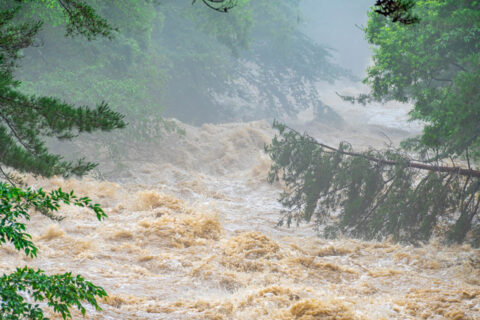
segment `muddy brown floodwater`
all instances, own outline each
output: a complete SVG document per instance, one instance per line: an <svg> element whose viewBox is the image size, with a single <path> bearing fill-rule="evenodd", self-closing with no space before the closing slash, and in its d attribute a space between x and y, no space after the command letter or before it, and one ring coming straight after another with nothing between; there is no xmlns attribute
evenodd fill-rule
<svg viewBox="0 0 480 320"><path fill-rule="evenodd" d="M58 224L34 212L28 226L39 249L38 258L30 259L16 252L12 246L2 246L0 250L0 270L7 273L18 266L26 265L42 268L49 274L72 271L105 288L110 296L100 302L104 311L98 312L89 307L85 319L391 319L480 319L480 253L468 245L445 247L434 241L417 248L388 242L369 242L350 239L327 240L317 237L309 224L291 229L275 227L280 208L276 200L281 187L265 183L269 162L263 151L263 144L271 139L273 133L266 121L240 124L208 125L199 128L187 127L187 135L181 138L169 137L155 150L133 152L122 160L121 170L101 164L107 179L64 180L60 178L37 180L27 176L27 182L35 187L73 189L77 194L89 196L102 205L109 217L105 222L97 222L92 213L82 208L64 207L62 211L66 218ZM349 134L355 143L365 144L382 139L369 137L373 128L369 132ZM325 129L323 135L330 134L330 143L341 133ZM77 311L74 318L82 318Z"/></svg>

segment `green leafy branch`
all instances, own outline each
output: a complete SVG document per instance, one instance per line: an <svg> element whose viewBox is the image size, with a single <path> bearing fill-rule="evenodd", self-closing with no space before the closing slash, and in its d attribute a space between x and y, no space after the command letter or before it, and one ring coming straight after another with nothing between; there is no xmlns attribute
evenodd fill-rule
<svg viewBox="0 0 480 320"><path fill-rule="evenodd" d="M36 301L47 301L48 306L52 307L55 312L61 314L63 318L71 318L69 307L76 306L84 315L85 309L80 301L86 301L100 311L95 297L103 297L107 295L103 289L85 280L80 275L74 276L70 273L48 276L41 270L34 270L28 267L24 267L9 275L3 275L0 279L0 319L20 319L21 315L33 319L48 319L43 316L43 312L38 304L33 305L25 300L26 293ZM94 205L89 197L78 197L72 192L64 192L61 188L48 192L41 189L37 190L30 188L24 190L6 183L0 183L0 244L11 242L17 250L24 251L27 256L36 257L38 249L31 240L33 238L26 231L26 222L30 219L29 210L34 209L49 213L57 212L62 204L71 205L88 208L95 212L98 221L108 217L98 203Z"/></svg>
<svg viewBox="0 0 480 320"><path fill-rule="evenodd" d="M31 241L31 236L26 231L26 224L18 220L22 219L29 220L30 216L28 210L32 208L39 210L46 210L50 212L57 212L62 204L72 205L89 208L94 211L98 220L101 220L107 217L103 210L99 204L92 204L92 200L87 197L77 197L72 191L68 193L61 190L61 188L48 192L48 193L41 189L35 191L30 188L23 190L5 183L0 183L0 244L10 242L14 245L17 250L23 250L27 256L34 257L37 255L37 249Z"/></svg>
<svg viewBox="0 0 480 320"><path fill-rule="evenodd" d="M29 319L49 319L44 316L39 304L32 304L26 301L25 296L27 295L36 302L47 301L47 305L53 308L54 312L59 313L64 319L72 317L69 309L74 305L83 315L87 311L80 301L85 301L94 306L96 310L101 310L95 298L99 298L107 296L104 289L87 281L81 275L73 276L71 273L59 274L51 276L46 275L42 270L34 270L25 266L24 268L18 268L14 273L0 277L0 298L2 302L0 305L0 318L7 320L20 319L19 315L23 315Z"/></svg>

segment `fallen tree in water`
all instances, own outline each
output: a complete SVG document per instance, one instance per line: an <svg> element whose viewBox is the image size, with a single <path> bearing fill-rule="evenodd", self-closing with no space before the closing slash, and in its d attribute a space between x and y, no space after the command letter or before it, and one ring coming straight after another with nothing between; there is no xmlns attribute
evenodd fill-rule
<svg viewBox="0 0 480 320"><path fill-rule="evenodd" d="M472 169L468 160L468 168L452 165L424 163L410 159L408 155L400 150L390 148L384 151L369 150L365 152L354 152L351 146L344 142L336 148L323 144L306 134L302 134L276 121L273 126L280 132L265 149L273 161L269 177L270 183L281 179L285 184L285 190L279 199L285 209L279 224L306 221L310 221L314 217L318 227L323 226L324 236L331 237L341 234L368 239L380 239L391 235L395 240L416 243L428 240L433 234L444 236L451 241L460 242L464 241L469 233L476 245L479 240L479 231L476 219L480 203L478 195L480 188L480 171Z"/></svg>

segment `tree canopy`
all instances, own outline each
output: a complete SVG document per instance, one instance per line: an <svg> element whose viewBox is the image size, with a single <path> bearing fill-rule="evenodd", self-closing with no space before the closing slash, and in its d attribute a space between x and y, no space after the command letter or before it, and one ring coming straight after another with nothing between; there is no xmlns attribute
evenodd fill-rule
<svg viewBox="0 0 480 320"><path fill-rule="evenodd" d="M37 34L42 26L42 21L24 21L20 18L22 7L15 4L22 1L8 1L2 4L0 15L0 151L0 165L9 166L18 170L46 176L57 174L67 176L71 174L81 175L94 167L93 163L80 160L76 163L65 161L59 156L50 153L45 145L45 137L52 137L63 139L70 139L83 132L90 132L98 130L108 131L125 126L122 115L111 110L106 103L101 103L95 108L90 108L86 106L76 107L57 98L45 96L37 96L24 94L19 89L21 82L15 79L14 72L23 50L35 44ZM77 32L91 38L100 35L109 35L111 28L107 25L98 26L102 20L83 7L72 11L66 7L66 11L73 14L70 26L71 30L67 28L68 35ZM75 21L82 20L89 18L94 22L86 24Z"/></svg>
<svg viewBox="0 0 480 320"><path fill-rule="evenodd" d="M402 149L393 148L382 151L355 152L347 142L336 148L324 145L306 134L301 134L279 123L274 124L280 133L266 149L273 161L270 180L284 179L287 187L280 200L286 208L285 215L281 222L308 221L313 217L328 236L343 233L370 239L377 239L392 235L398 240L413 242L426 241L433 235L442 236L457 242L467 239L479 246L480 233L478 216L480 181L474 162L479 159L480 107L480 1L433 0L404 1L408 6L398 9L411 16L419 17L415 23L395 19L394 12L386 7L373 7L365 30L367 39L374 47L373 65L368 68L365 82L372 88L371 94L352 100L367 103L372 100L385 101L392 100L413 103L410 119L422 121L425 125L421 136L402 142Z"/></svg>
<svg viewBox="0 0 480 320"><path fill-rule="evenodd" d="M442 0L440 1L416 1L413 13L421 17L420 22L407 26L393 22L371 11L366 31L366 37L374 47L374 64L367 70L368 74L365 81L372 89L372 97L379 101L394 100L405 102L411 102L414 106L410 114L412 120L420 120L426 123L423 134L419 138L409 142L409 146L420 151L434 150L444 157L465 155L468 149L470 156L478 159L480 155L480 129L479 125L480 111L480 2L464 0Z"/></svg>
<svg viewBox="0 0 480 320"><path fill-rule="evenodd" d="M399 22L403 24L412 24L419 21L419 17L412 14L412 9L415 5L415 0L377 0L375 3L375 7L374 12L383 16L391 18L393 22Z"/></svg>

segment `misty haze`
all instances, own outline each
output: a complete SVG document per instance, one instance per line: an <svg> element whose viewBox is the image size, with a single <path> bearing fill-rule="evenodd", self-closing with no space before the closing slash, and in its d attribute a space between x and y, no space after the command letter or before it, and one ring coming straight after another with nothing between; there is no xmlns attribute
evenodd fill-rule
<svg viewBox="0 0 480 320"><path fill-rule="evenodd" d="M0 242L0 319L304 319L480 319L480 2L468 0L168 0L145 1L129 0L4 0L0 5Z"/></svg>

